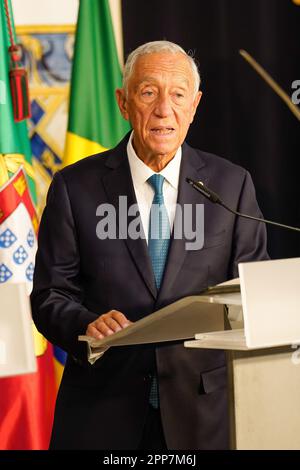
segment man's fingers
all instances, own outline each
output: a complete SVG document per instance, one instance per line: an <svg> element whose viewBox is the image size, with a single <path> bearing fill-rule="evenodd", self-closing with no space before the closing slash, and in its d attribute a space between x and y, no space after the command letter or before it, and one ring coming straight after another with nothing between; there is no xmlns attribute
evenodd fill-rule
<svg viewBox="0 0 300 470"><path fill-rule="evenodd" d="M96 327L91 324L90 323L86 331L86 335L90 336L96 339L103 339L104 337L105 336L101 333L99 331Z"/></svg>
<svg viewBox="0 0 300 470"><path fill-rule="evenodd" d="M114 333L114 329L113 331L107 323L106 323L108 319L102 319L100 318L94 322L94 325L98 330L101 333L105 336L108 336Z"/></svg>
<svg viewBox="0 0 300 470"><path fill-rule="evenodd" d="M123 328L127 327L128 325L132 323L131 321L127 319L127 318L123 313L116 310L112 310L111 313L113 319L117 321L119 325Z"/></svg>
<svg viewBox="0 0 300 470"><path fill-rule="evenodd" d="M106 317L104 321L107 326L113 331L116 332L121 331L122 327L113 317Z"/></svg>
<svg viewBox="0 0 300 470"><path fill-rule="evenodd" d="M132 322L126 318L126 317L123 313L116 310L112 310L98 317L98 319L88 325L86 332L87 335L100 339L105 338L103 337L109 336L116 332L117 332L131 324Z"/></svg>
<svg viewBox="0 0 300 470"><path fill-rule="evenodd" d="M87 328L86 333L89 337L90 336L101 339L114 333L115 332L108 327L104 322L104 321L99 318L97 320L89 324Z"/></svg>

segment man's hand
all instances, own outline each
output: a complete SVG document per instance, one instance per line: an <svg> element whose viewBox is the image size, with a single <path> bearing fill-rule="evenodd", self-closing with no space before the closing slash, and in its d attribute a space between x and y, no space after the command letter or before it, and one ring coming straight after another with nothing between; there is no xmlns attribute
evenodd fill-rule
<svg viewBox="0 0 300 470"><path fill-rule="evenodd" d="M90 336L97 339L102 339L107 336L111 335L116 332L120 331L130 325L132 322L128 320L124 314L116 310L112 310L108 312L101 315L94 321L89 324L86 331L86 335Z"/></svg>

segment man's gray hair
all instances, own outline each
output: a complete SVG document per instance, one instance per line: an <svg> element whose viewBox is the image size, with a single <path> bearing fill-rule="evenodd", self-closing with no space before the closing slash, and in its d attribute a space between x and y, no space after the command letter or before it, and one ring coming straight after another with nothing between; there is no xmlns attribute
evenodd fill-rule
<svg viewBox="0 0 300 470"><path fill-rule="evenodd" d="M201 80L199 71L196 63L194 59L191 54L186 52L183 48L176 44L172 42L164 40L159 41L154 41L146 43L140 46L130 53L126 61L124 69L123 78L123 87L127 95L128 87L128 83L131 76L133 72L134 66L138 58L143 55L151 53L164 52L169 52L174 54L181 53L185 55L187 59L190 64L194 79L195 86L194 90L195 96L198 91L200 86Z"/></svg>

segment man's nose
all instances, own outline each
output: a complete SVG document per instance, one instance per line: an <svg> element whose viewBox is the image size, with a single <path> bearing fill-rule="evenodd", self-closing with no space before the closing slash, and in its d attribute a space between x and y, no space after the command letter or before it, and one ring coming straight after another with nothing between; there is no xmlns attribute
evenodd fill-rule
<svg viewBox="0 0 300 470"><path fill-rule="evenodd" d="M160 95L157 100L156 103L155 110L155 114L160 117L165 117L169 116L172 112L172 109L170 97L166 95Z"/></svg>

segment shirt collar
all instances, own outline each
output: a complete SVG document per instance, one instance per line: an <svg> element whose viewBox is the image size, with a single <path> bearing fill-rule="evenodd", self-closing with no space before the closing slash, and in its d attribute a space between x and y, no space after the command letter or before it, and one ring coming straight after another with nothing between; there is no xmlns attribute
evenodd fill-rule
<svg viewBox="0 0 300 470"><path fill-rule="evenodd" d="M133 180L135 185L141 185L145 183L155 172L140 159L137 155L132 144L133 134L132 130L127 146L127 153L131 172ZM178 189L180 168L181 161L182 155L182 147L179 147L175 154L175 156L161 172L159 172L176 190Z"/></svg>

